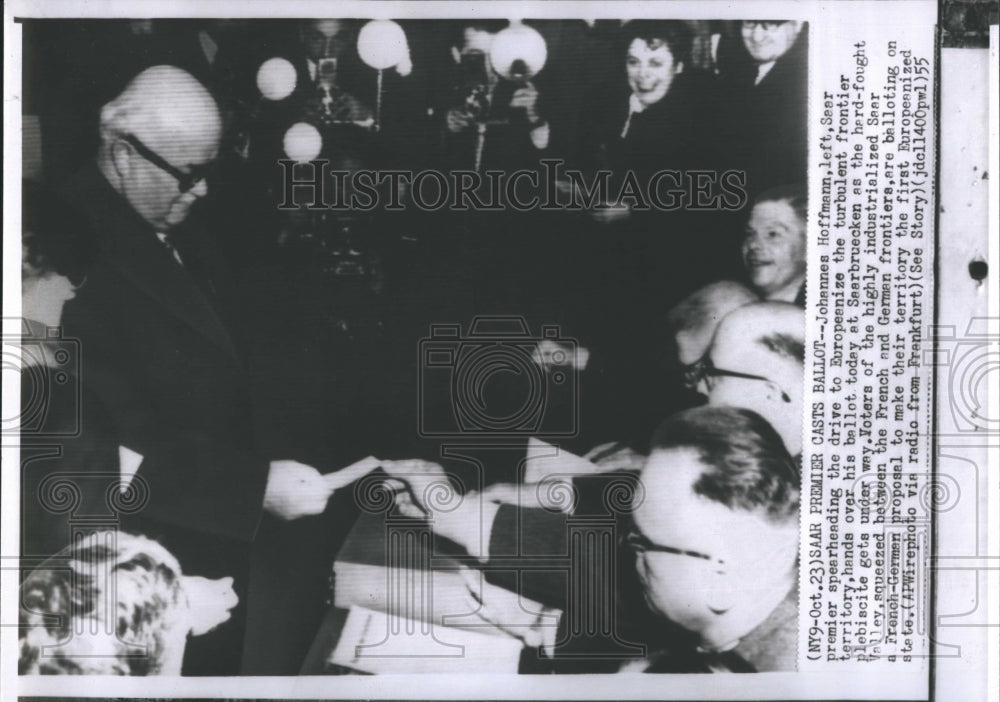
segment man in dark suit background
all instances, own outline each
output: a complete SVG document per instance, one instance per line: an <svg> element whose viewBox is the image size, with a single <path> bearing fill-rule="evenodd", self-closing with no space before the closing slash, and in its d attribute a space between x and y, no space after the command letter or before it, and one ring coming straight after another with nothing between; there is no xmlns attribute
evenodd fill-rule
<svg viewBox="0 0 1000 702"><path fill-rule="evenodd" d="M157 539L178 556L186 574L215 578L232 576L242 603L230 622L189 647L184 674L226 674L239 672L250 549L263 509L285 520L322 512L332 491L316 469L291 460L268 462L254 446L254 417L246 372L233 322L235 303L220 258L190 215L193 205L209 191L203 176L216 157L223 126L217 105L208 91L190 74L173 66L155 66L140 73L100 112L100 146L96 163L67 182L65 194L97 231L100 251L84 285L65 313L66 334L81 340L81 382L98 396L109 413L119 443L142 457L135 478L136 511L123 519L123 527Z"/></svg>
<svg viewBox="0 0 1000 702"><path fill-rule="evenodd" d="M787 183L804 182L807 164L807 92L808 30L805 22L791 20L746 20L740 23L741 46L734 48L736 56L720 77L719 131L728 165L747 172L747 188L751 200L766 189Z"/></svg>

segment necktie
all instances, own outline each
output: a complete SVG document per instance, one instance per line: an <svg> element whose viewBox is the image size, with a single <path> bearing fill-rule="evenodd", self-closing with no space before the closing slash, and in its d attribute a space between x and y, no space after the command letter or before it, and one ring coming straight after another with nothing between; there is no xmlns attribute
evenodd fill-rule
<svg viewBox="0 0 1000 702"><path fill-rule="evenodd" d="M157 237L161 243L178 263L183 266L184 265L184 261L179 252L172 242L167 234L162 232L156 232Z"/></svg>
<svg viewBox="0 0 1000 702"><path fill-rule="evenodd" d="M183 236L177 236L173 237L167 234L158 234L165 247L170 251L174 258L186 271L212 305L216 305L216 289L195 244Z"/></svg>
<svg viewBox="0 0 1000 702"><path fill-rule="evenodd" d="M648 659L648 665L644 671L648 673L744 673L757 672L755 667L740 655L731 650L723 652L708 651L698 648L693 649L684 647L679 647L671 650L655 652Z"/></svg>

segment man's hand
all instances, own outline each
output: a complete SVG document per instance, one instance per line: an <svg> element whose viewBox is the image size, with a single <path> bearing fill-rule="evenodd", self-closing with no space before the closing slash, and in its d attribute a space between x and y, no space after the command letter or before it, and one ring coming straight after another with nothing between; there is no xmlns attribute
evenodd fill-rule
<svg viewBox="0 0 1000 702"><path fill-rule="evenodd" d="M328 499L333 493L335 488L313 467L291 460L271 460L264 500L264 509L280 519L289 520L320 514L325 510Z"/></svg>
<svg viewBox="0 0 1000 702"><path fill-rule="evenodd" d="M446 127L449 132L456 133L463 131L469 127L472 123L472 118L465 110L457 108L448 109L446 116Z"/></svg>
<svg viewBox="0 0 1000 702"><path fill-rule="evenodd" d="M419 519L432 519L434 532L462 546L470 555L485 560L488 556L488 547L492 525L499 507L496 503L484 501L478 493L470 492L463 496L458 493L439 464L419 459L397 461L383 461L382 467L394 481L404 483L404 489L396 493L396 505L402 515Z"/></svg>
<svg viewBox="0 0 1000 702"><path fill-rule="evenodd" d="M233 578L209 579L199 576L182 576L183 586L188 599L191 625L189 635L196 636L206 633L230 619L232 609L240 602L233 588Z"/></svg>
<svg viewBox="0 0 1000 702"><path fill-rule="evenodd" d="M562 512L570 515L578 499L577 491L571 479L563 476L550 476L537 483L512 484L508 483L496 483L485 488L482 492L482 498L487 501L499 504L507 504L529 509L544 509L551 512Z"/></svg>
<svg viewBox="0 0 1000 702"><path fill-rule="evenodd" d="M419 459L410 459L397 461L385 461L380 465L386 473L405 484L406 489L397 494L396 503L401 513L412 518L424 518L433 513L435 509L448 509L455 506L462 499L448 479L443 467L436 463Z"/></svg>
<svg viewBox="0 0 1000 702"><path fill-rule="evenodd" d="M341 92L333 99L332 111L335 119L357 123L366 122L373 119L373 115L371 110L359 100L349 93Z"/></svg>
<svg viewBox="0 0 1000 702"><path fill-rule="evenodd" d="M625 203L607 204L597 207L590 210L590 216L596 222L603 224L609 224L622 221L628 218L631 214L631 207Z"/></svg>
<svg viewBox="0 0 1000 702"><path fill-rule="evenodd" d="M582 457L608 472L617 471L639 471L644 467L647 457L643 455L621 442L614 441L598 445Z"/></svg>
<svg viewBox="0 0 1000 702"><path fill-rule="evenodd" d="M511 110L522 109L529 124L534 127L540 124L542 120L538 110L538 103L539 93L533 84L529 82L516 90L513 94L509 105Z"/></svg>
<svg viewBox="0 0 1000 702"><path fill-rule="evenodd" d="M291 460L277 460L271 462L264 502L264 508L275 516L285 520L291 520L306 516L321 514L325 509L330 496L337 490L359 479L379 466L380 462L376 457L369 456L333 473L322 475L313 467Z"/></svg>
<svg viewBox="0 0 1000 702"><path fill-rule="evenodd" d="M554 366L564 366L576 371L581 371L585 370L589 360L589 349L582 346L565 345L551 339L541 339L532 353L533 362L546 368Z"/></svg>

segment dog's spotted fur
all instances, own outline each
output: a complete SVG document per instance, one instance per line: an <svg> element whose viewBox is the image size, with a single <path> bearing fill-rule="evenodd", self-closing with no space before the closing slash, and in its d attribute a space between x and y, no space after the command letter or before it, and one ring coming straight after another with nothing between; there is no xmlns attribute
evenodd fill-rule
<svg viewBox="0 0 1000 702"><path fill-rule="evenodd" d="M21 586L19 673L24 674L87 674L142 675L161 674L182 656L187 633L187 601L181 580L182 572L175 558L159 544L144 537L118 532L99 532L71 546L32 572Z"/></svg>

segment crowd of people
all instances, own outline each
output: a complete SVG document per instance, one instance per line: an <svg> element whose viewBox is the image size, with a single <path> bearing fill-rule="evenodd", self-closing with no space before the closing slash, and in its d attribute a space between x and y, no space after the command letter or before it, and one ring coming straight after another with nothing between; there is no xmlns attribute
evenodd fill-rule
<svg viewBox="0 0 1000 702"><path fill-rule="evenodd" d="M666 672L788 670L795 667L805 316L807 27L799 21L405 21L401 56L390 68L368 66L357 40L364 21L296 20L25 22L24 110L40 124L41 161L23 185L22 563L21 672L218 675L297 674L331 598L331 563L359 512L348 480L363 465L379 465L403 515L433 521L435 532L466 550L498 585L573 614L565 584L538 574L508 581L493 561L515 553L533 560L566 552L567 513L520 500L525 448L533 435L594 463L580 490L600 490L600 476L630 475L643 486L620 512L612 594L623 632L642 651L627 660L591 651L587 670ZM581 175L551 182L552 190L580 208L512 208L510 188L498 208L420 208L411 189L393 191L403 206L337 210L287 202L287 160L321 159L347 173L384 169L474 174L464 197L488 201L487 172L545 174L552 158ZM480 393L465 394L462 364L483 346L509 343L494 331L479 338L473 321L502 319L522 325L508 347L523 350L536 371L487 371ZM541 656L558 672L574 672L581 656L569 634ZM522 416L523 394L533 380L570 390ZM420 352L443 324L457 353L442 365ZM442 483L462 493L460 508L441 512L427 494ZM475 475L442 457L455 442L478 454ZM117 573L117 615L101 609L105 573ZM88 621L107 627L104 639L68 643ZM300 125L318 140L309 158L298 157ZM516 35L512 57L494 49ZM649 206L673 197L681 207ZM589 189L603 173L609 187Z"/></svg>

